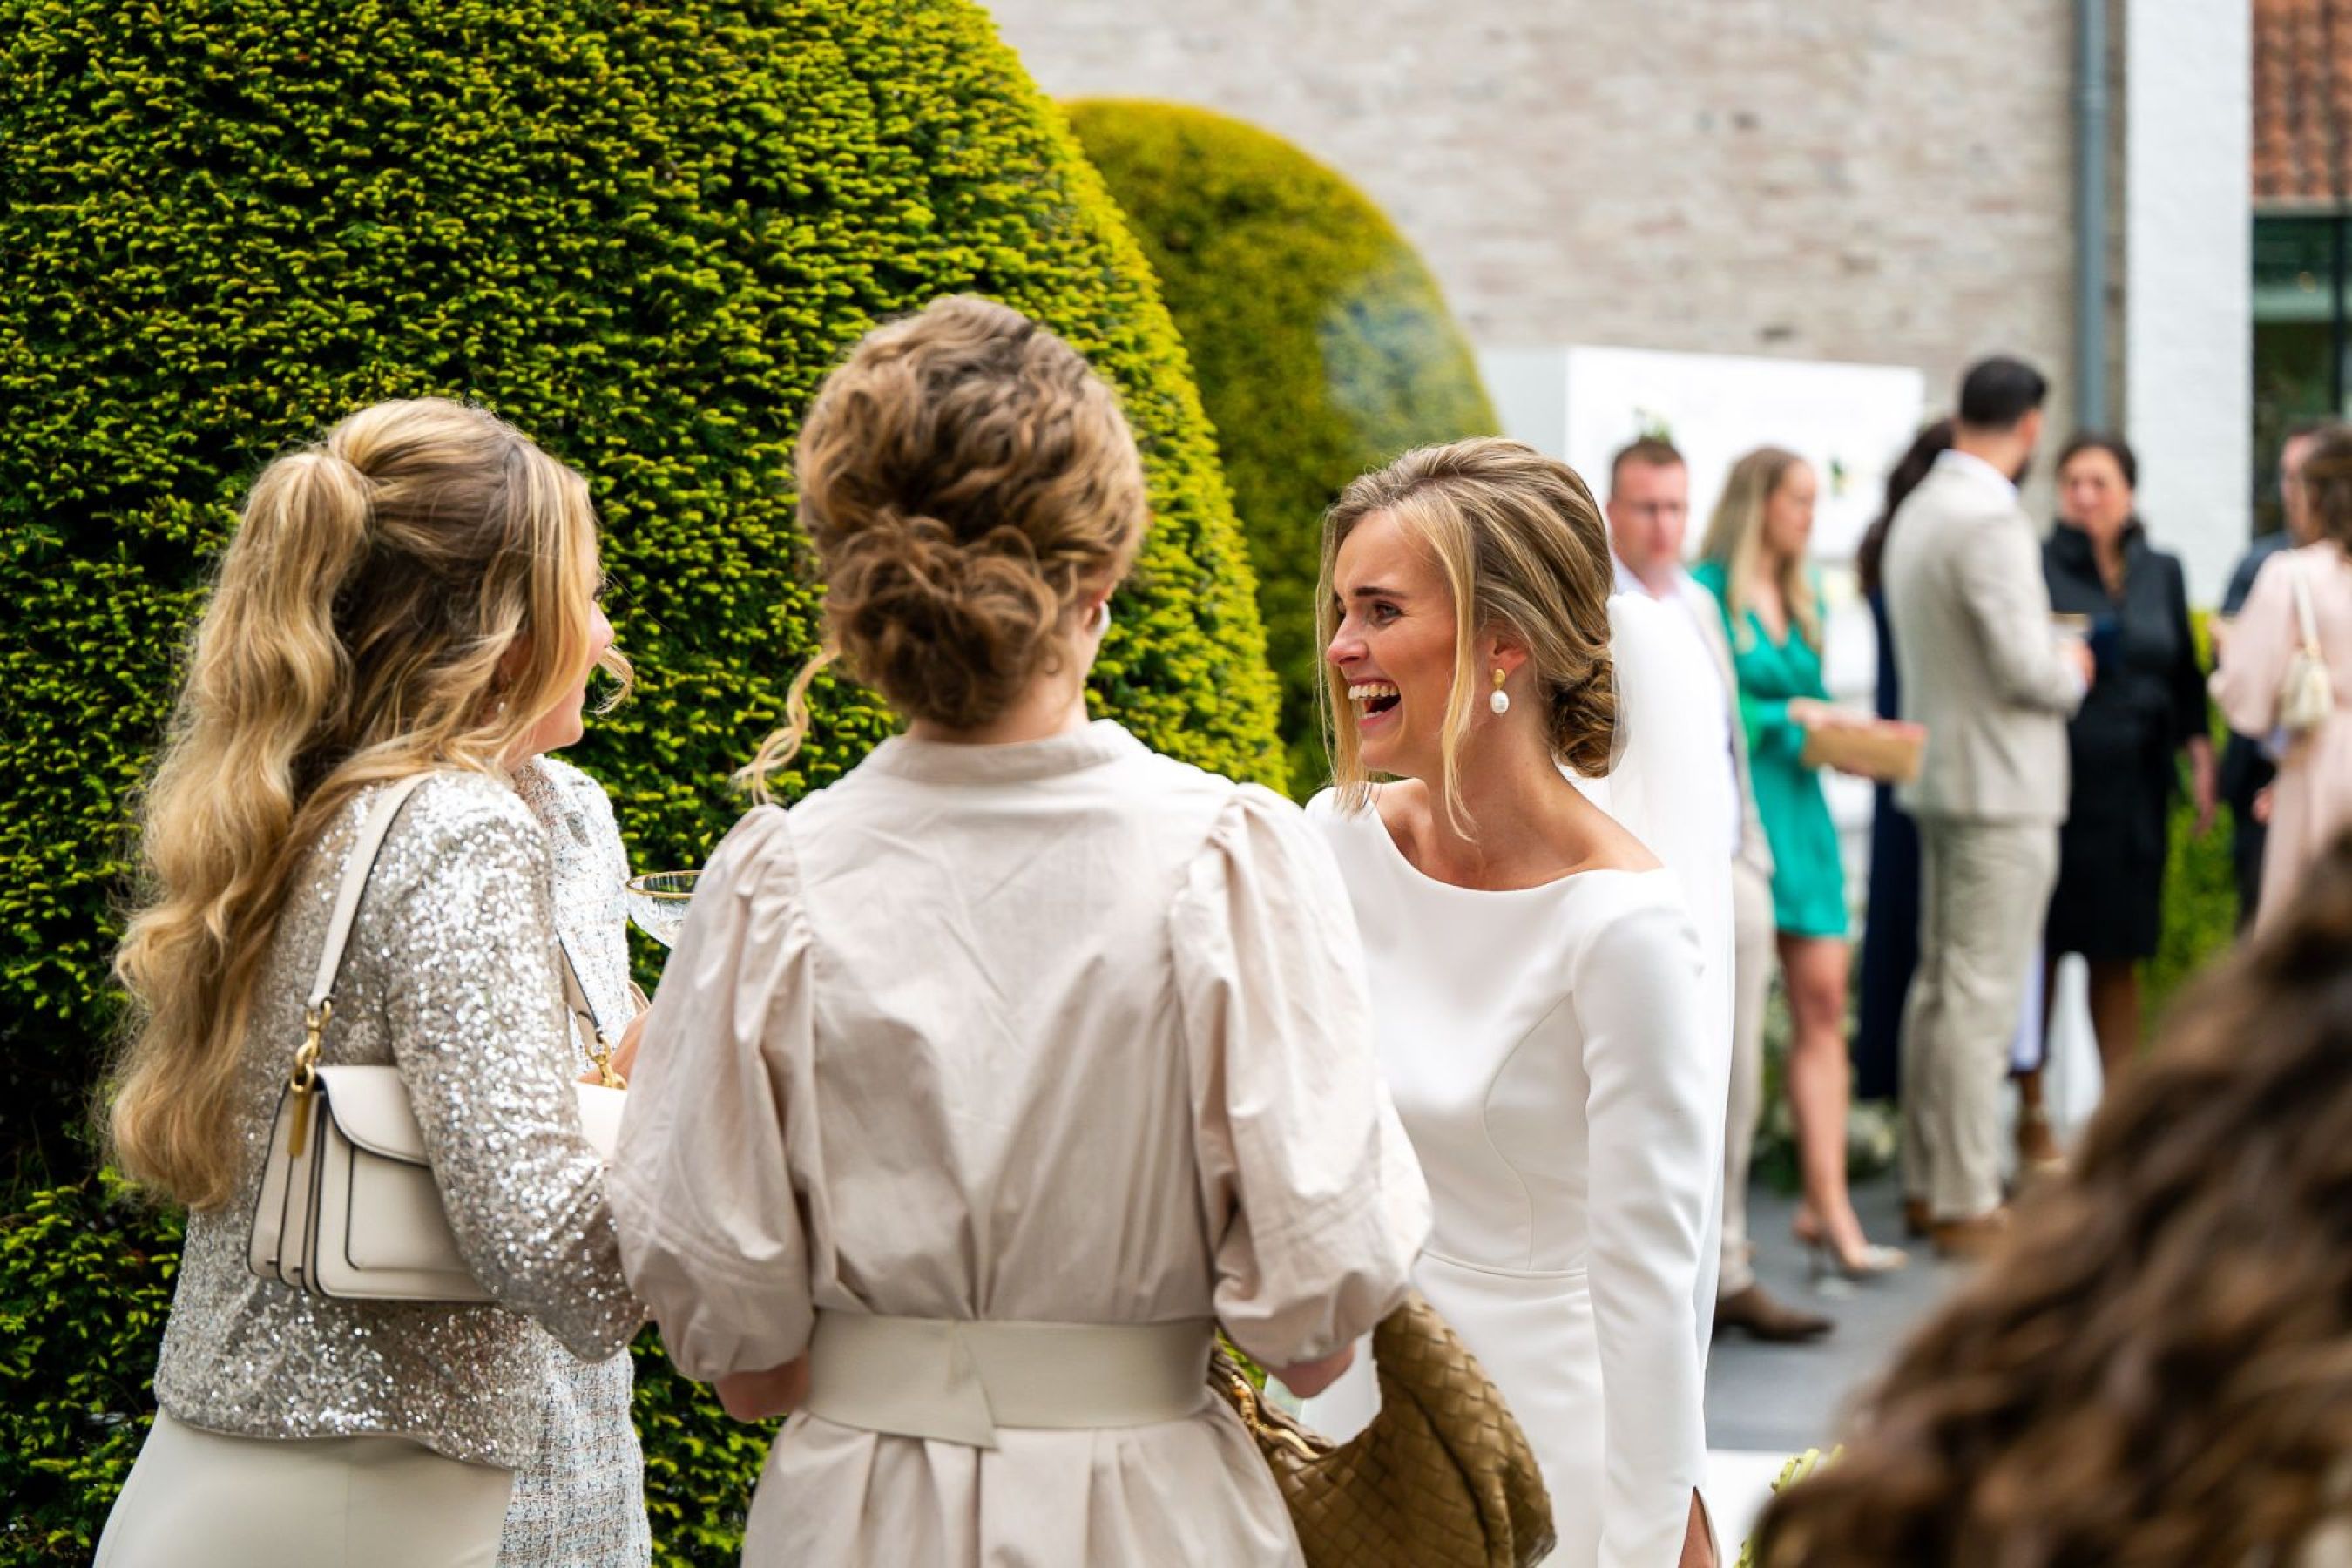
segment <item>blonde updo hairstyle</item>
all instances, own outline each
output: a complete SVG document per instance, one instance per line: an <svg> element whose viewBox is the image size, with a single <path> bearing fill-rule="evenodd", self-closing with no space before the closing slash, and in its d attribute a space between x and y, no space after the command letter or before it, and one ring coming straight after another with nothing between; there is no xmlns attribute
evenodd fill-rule
<svg viewBox="0 0 2352 1568"><path fill-rule="evenodd" d="M764 777L794 755L809 726L805 693L815 674L834 660L906 715L960 731L993 721L1069 652L1072 612L1081 598L1109 592L1130 569L1149 518L1143 468L1114 391L1067 342L1016 310L985 300L957 295L869 333L824 384L803 426L798 447L799 513L825 583L824 647L793 682L785 727L768 738L742 777L764 799Z"/></svg>
<svg viewBox="0 0 2352 1568"><path fill-rule="evenodd" d="M106 1122L113 1161L151 1189L194 1208L213 1208L229 1198L241 1155L231 1120L251 994L297 868L354 795L371 784L432 769L458 769L499 776L542 718L568 697L589 656L598 571L595 518L585 481L491 413L450 400L382 403L348 416L317 442L272 460L254 480L195 631L171 730L140 805L142 892L113 967L134 1005L131 1029L113 1077ZM611 652L598 662L627 688L628 665Z"/></svg>
<svg viewBox="0 0 2352 1568"><path fill-rule="evenodd" d="M1467 827L1459 793L1458 757L1487 695L1474 647L1482 632L1498 632L1524 648L1549 750L1557 761L1587 778L1610 772L1617 723L1608 602L1614 573L1602 516L1584 481L1570 467L1515 440L1481 438L1419 448L1350 483L1325 516L1318 597L1318 639L1327 647L1337 634L1336 563L1344 541L1369 517L1387 513L1426 549L1445 577L1456 620L1454 669L1441 733L1442 795L1450 819ZM1370 780L1360 763L1360 742L1343 674L1326 662L1322 706L1343 810L1360 810L1369 802Z"/></svg>

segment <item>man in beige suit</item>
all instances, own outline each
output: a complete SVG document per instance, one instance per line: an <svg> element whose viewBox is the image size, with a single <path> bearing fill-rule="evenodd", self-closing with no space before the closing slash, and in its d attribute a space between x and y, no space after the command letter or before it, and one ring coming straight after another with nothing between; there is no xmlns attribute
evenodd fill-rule
<svg viewBox="0 0 2352 1568"><path fill-rule="evenodd" d="M2087 647L2056 635L2041 567L2039 535L2016 491L2041 435L2045 381L2015 359L1993 358L1972 367L1962 382L1954 442L1889 524L1883 570L1905 714L1928 730L1921 776L1897 794L1918 824L1922 846L1920 962L1906 1002L1901 1067L1906 1202L1945 1256L1975 1255L2003 1230L1999 1128L2009 1048L2056 871L2057 832L2069 799L2066 721L2079 706L2095 671Z"/></svg>
<svg viewBox="0 0 2352 1568"><path fill-rule="evenodd" d="M1747 1232L1746 1196L1761 1097L1763 1018L1774 957L1772 861L1750 781L1730 653L1714 600L1683 568L1683 548L1688 516L1688 475L1683 458L1669 442L1648 437L1623 448L1612 460L1606 510L1615 558L1618 592L1641 594L1680 609L1706 650L1724 684L1723 747L1736 784L1738 818L1726 824L1727 849L1733 860L1733 1054L1726 1130L1720 1265L1715 1312L1716 1328L1740 1327L1762 1341L1794 1342L1814 1338L1834 1326L1829 1319L1791 1308L1769 1293L1755 1278Z"/></svg>

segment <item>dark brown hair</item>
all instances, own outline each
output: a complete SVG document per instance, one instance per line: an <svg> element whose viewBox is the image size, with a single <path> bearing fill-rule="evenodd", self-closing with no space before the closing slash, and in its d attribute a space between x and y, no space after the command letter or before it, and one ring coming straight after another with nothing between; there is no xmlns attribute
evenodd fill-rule
<svg viewBox="0 0 2352 1568"><path fill-rule="evenodd" d="M1895 511L1931 470L1941 453L1951 448L1954 438L1954 421L1948 417L1935 421L1922 429L1886 476L1882 510L1867 529L1857 552L1857 573L1860 587L1865 595L1878 592L1882 585L1882 566L1886 541Z"/></svg>
<svg viewBox="0 0 2352 1568"><path fill-rule="evenodd" d="M805 689L816 672L836 658L856 679L880 690L900 712L955 729L973 729L1000 716L1066 647L1066 614L1082 594L1108 592L1130 568L1148 519L1144 471L1113 391L1073 348L1043 326L1001 303L956 295L867 334L824 382L801 431L797 459L800 516L824 577L825 649L793 681L786 727L770 737L744 774L752 788L794 752L807 727Z"/></svg>
<svg viewBox="0 0 2352 1568"><path fill-rule="evenodd" d="M2279 921L2200 984L2153 1054L2119 1085L2090 1125L2073 1173L2025 1206L2007 1250L1915 1337L1866 1405L1843 1456L1771 1503L1755 1538L1759 1568L2075 1568L2282 1563L2343 1505L2344 1464L2352 1453L2352 835L2326 855Z"/></svg>
<svg viewBox="0 0 2352 1568"><path fill-rule="evenodd" d="M2070 438L2061 449L2053 471L2062 472L2069 462L2085 451L2095 450L2105 452L2115 461L2126 487L2137 489L2138 470L2135 453L2122 437L2109 433L2086 431L2078 433Z"/></svg>
<svg viewBox="0 0 2352 1568"><path fill-rule="evenodd" d="M2339 425L2325 429L2303 462L2301 476L2305 490L2315 539L2332 541L2344 550L2352 551L2352 427Z"/></svg>

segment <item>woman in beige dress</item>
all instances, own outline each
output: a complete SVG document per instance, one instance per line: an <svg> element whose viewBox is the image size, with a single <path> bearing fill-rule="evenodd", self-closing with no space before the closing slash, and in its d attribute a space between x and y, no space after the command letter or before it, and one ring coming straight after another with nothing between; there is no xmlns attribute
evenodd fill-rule
<svg viewBox="0 0 2352 1568"><path fill-rule="evenodd" d="M613 1180L625 1259L677 1363L748 1418L792 1408L751 1504L744 1556L751 1563L1289 1565L1299 1550L1270 1474L1238 1420L1202 1382L1214 1325L1299 1392L1317 1391L1347 1364L1349 1343L1399 1303L1427 1222L1427 1194L1374 1075L1358 937L1334 867L1295 806L1158 755L1110 721L1087 722L1083 685L1146 520L1143 475L1111 392L1065 342L1007 308L958 298L871 334L822 390L800 440L801 511L827 580L828 651L911 721L844 778L791 808L755 807L714 852L648 1019ZM797 741L798 725L762 751L761 773Z"/></svg>
<svg viewBox="0 0 2352 1568"><path fill-rule="evenodd" d="M595 521L581 479L484 411L436 399L364 408L257 479L197 633L172 737L143 804L146 894L117 964L142 1015L117 1077L110 1126L116 1161L191 1215L154 1382L160 1411L99 1545L103 1568L292 1568L494 1563L516 1473L539 1458L554 1355L599 1361L622 1353L644 1316L625 1283L600 1159L583 1136L571 1079L587 1063L561 998L548 837L517 786L532 756L579 738L585 686L613 637L598 606ZM348 858L383 788L423 773L373 860L321 1037L323 1063L397 1067L458 1247L490 1304L326 1299L257 1275L247 1257L271 1123L305 1030L306 1004ZM561 1540L588 1514L625 1528L634 1483L548 1527Z"/></svg>
<svg viewBox="0 0 2352 1568"><path fill-rule="evenodd" d="M2305 643L2298 592L2307 597L2320 655L2333 689L2334 708L2318 726L2298 736L2281 736L2278 774L2272 788L2257 922L2267 921L2290 901L2305 871L2352 818L2352 433L2339 428L2325 436L2305 459L2301 474L2315 538L2301 548L2279 551L2263 565L2240 615L2228 626L2212 689L2232 731L2258 737L2277 734L2280 691L2291 660Z"/></svg>

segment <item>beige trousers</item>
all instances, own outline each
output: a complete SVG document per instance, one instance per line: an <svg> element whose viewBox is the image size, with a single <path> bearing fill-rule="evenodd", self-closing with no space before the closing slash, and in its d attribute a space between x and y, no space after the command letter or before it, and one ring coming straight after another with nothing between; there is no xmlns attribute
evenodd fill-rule
<svg viewBox="0 0 2352 1568"><path fill-rule="evenodd" d="M1735 861L1732 870L1734 956L1734 1035L1726 1131L1721 1254L1717 1299L1732 1297L1755 1283L1747 1226L1747 1198L1752 1155L1761 1110L1764 1016L1776 956L1774 908L1769 879L1744 863Z"/></svg>
<svg viewBox="0 0 2352 1568"><path fill-rule="evenodd" d="M497 1558L512 1474L508 1470L449 1459L405 1439L386 1436L287 1440L233 1436L189 1427L160 1413L100 1537L95 1568L491 1568Z"/></svg>
<svg viewBox="0 0 2352 1568"><path fill-rule="evenodd" d="M1978 821L1922 816L1918 820L1922 848L1920 955L1906 1004L1901 1045L1904 1180L1906 1196L1924 1199L1937 1220L1959 1220L1988 1213L2001 1202L2000 1122L2010 1052L2056 872L2058 831L2052 825Z"/></svg>

